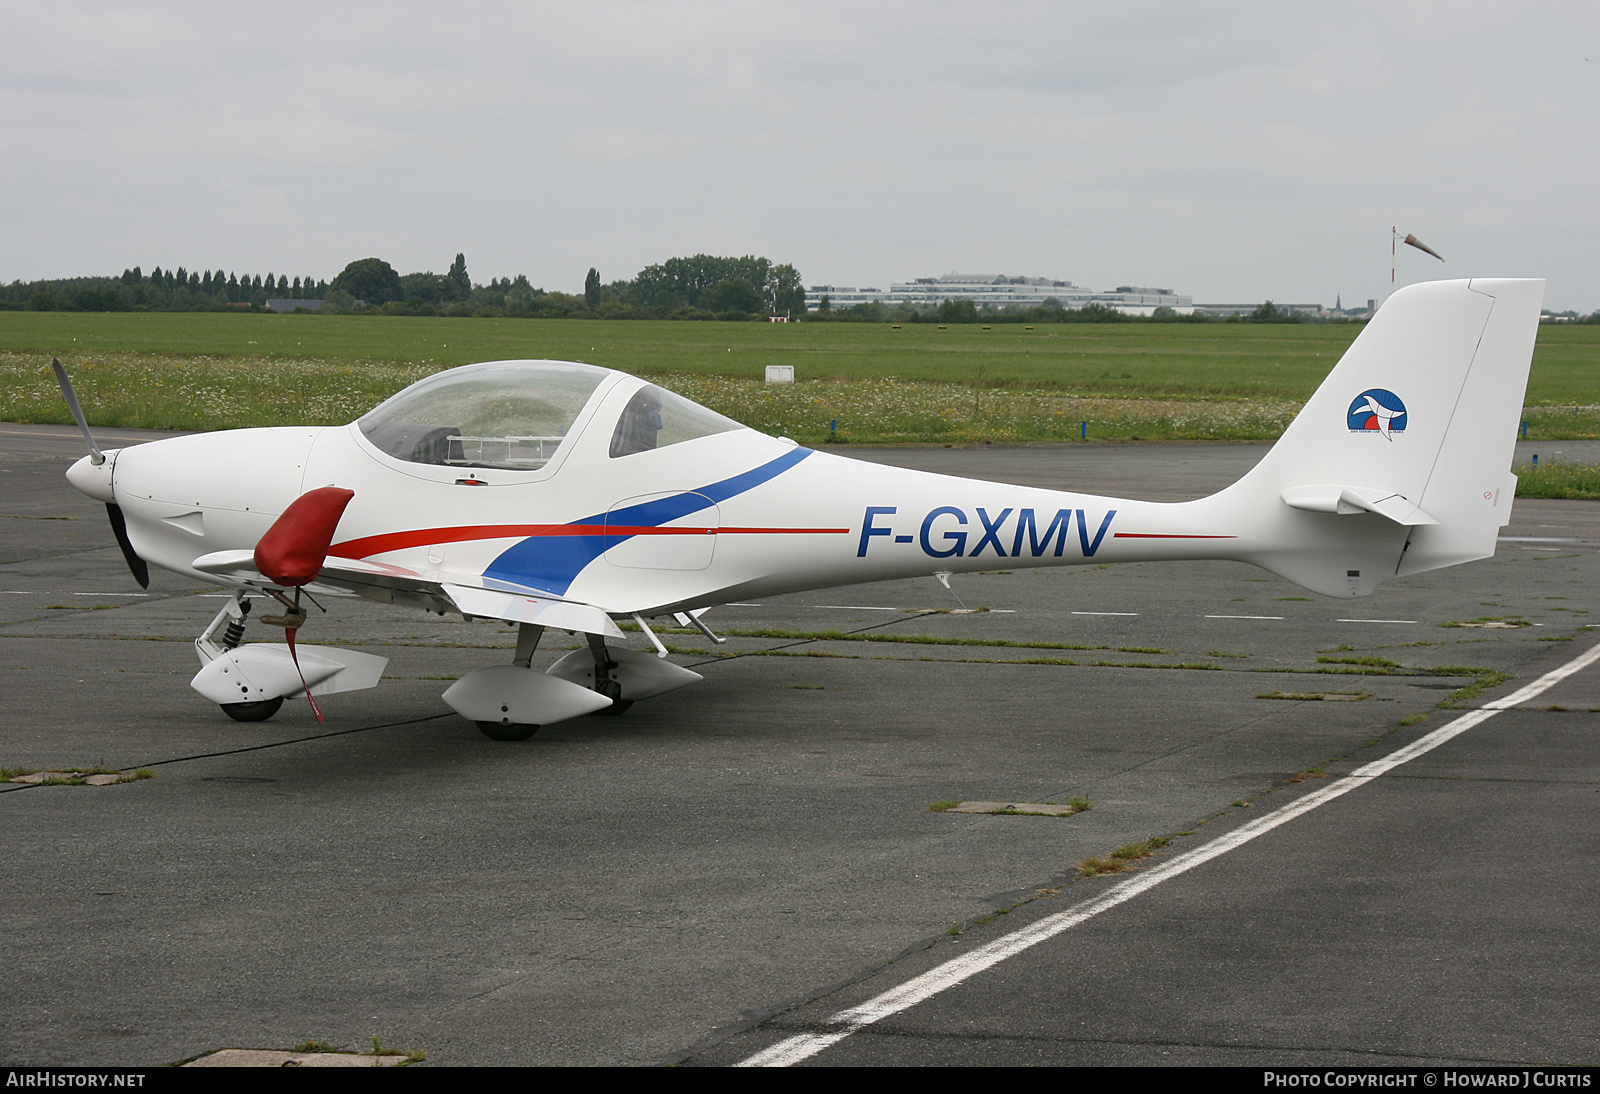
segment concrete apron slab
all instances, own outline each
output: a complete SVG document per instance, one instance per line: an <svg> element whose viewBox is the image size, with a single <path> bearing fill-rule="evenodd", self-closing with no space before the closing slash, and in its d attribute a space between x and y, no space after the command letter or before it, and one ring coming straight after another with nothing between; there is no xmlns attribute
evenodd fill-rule
<svg viewBox="0 0 1600 1094"><path fill-rule="evenodd" d="M158 777L104 791L22 786L0 792L7 836L0 867L29 881L0 894L16 961L0 997L0 1051L7 1059L67 1063L171 1062L220 1044L300 1044L309 1034L357 1045L375 1034L448 1063L646 1063L660 1061L744 1015L810 996L1072 876L1080 859L1222 815L1248 815L1273 788L1312 768L1346 772L1378 742L1440 724L1433 705L1471 678L1411 676L1328 658L1382 658L1407 670L1466 665L1525 675L1580 639L1599 574L1593 549L1506 549L1495 560L1387 585L1382 608L1320 600L1246 566L1207 564L970 575L946 592L930 578L718 608L709 625L815 631L868 627L944 640L1071 644L1091 649L735 638L745 656L724 658L697 637L673 635L706 682L638 706L625 717L575 719L508 747L441 710L442 679L508 658L514 636L500 628L342 603L316 624L324 635L392 656L391 675L377 690L328 698L321 728L300 702L259 727L229 723L190 693L191 640L215 608L193 588L100 611L47 610L79 590L127 588L121 557L107 542L93 551L17 562L36 597L0 620L0 672L14 704L0 738L0 766L157 766ZM930 814L933 801L1066 801L1081 794L1094 808L1069 818ZM1575 538L1587 509L1518 504L1511 533ZM1443 628L1440 623L1514 614L1541 628ZM1369 693L1346 702L1257 700L1272 691ZM1592 714L1537 712L1574 738L1594 727ZM986 613L918 615L900 609L962 604ZM1206 662L1219 669L1133 668L1134 662ZM1578 681L1552 700L1571 704L1592 690ZM1345 623L1348 616L1414 623Z"/></svg>

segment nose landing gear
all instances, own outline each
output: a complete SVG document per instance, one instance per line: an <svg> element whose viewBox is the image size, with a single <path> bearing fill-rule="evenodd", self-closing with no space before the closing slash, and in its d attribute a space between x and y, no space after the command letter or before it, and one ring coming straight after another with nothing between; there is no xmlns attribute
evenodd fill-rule
<svg viewBox="0 0 1600 1094"><path fill-rule="evenodd" d="M202 667L190 685L205 698L218 704L231 719L242 722L262 722L277 713L286 697L309 690L317 696L373 687L378 683L388 659L350 650L321 646L301 647L298 663L287 645L258 643L241 644L251 604L242 590L228 600L194 644Z"/></svg>

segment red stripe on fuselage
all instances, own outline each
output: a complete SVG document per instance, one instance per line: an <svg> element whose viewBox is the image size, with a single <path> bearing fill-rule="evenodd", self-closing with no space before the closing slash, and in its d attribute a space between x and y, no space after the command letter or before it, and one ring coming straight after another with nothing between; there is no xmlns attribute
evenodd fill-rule
<svg viewBox="0 0 1600 1094"><path fill-rule="evenodd" d="M423 529L365 537L333 545L328 552L333 557L359 559L410 548L436 544L477 540L547 536L595 536L619 538L646 535L791 534L847 534L850 528L676 527L634 526L614 526L590 524L561 524L557 525L513 525Z"/></svg>

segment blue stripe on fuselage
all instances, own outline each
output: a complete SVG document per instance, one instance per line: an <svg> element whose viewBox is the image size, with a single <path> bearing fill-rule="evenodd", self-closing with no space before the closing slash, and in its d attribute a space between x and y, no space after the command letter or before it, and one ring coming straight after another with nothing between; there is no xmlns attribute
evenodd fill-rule
<svg viewBox="0 0 1600 1094"><path fill-rule="evenodd" d="M563 596L579 573L611 546L624 542L632 536L559 535L527 537L505 551L484 571L484 576L542 589ZM797 447L784 455L741 474L698 489L572 521L575 525L658 527L737 496L772 479L812 454L811 450Z"/></svg>

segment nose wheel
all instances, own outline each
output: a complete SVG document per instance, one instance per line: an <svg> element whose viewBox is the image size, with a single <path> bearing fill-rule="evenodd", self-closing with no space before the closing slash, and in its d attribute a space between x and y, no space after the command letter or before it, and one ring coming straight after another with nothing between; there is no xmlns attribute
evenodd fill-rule
<svg viewBox="0 0 1600 1094"><path fill-rule="evenodd" d="M225 704L219 704L221 710L233 720L241 722L260 722L271 718L280 708L284 701L282 697L276 697L268 700Z"/></svg>
<svg viewBox="0 0 1600 1094"><path fill-rule="evenodd" d="M251 609L250 601L241 591L225 604L195 643L204 664L240 646ZM284 700L281 695L269 699L218 704L221 710L232 720L246 723L266 721L278 712Z"/></svg>

